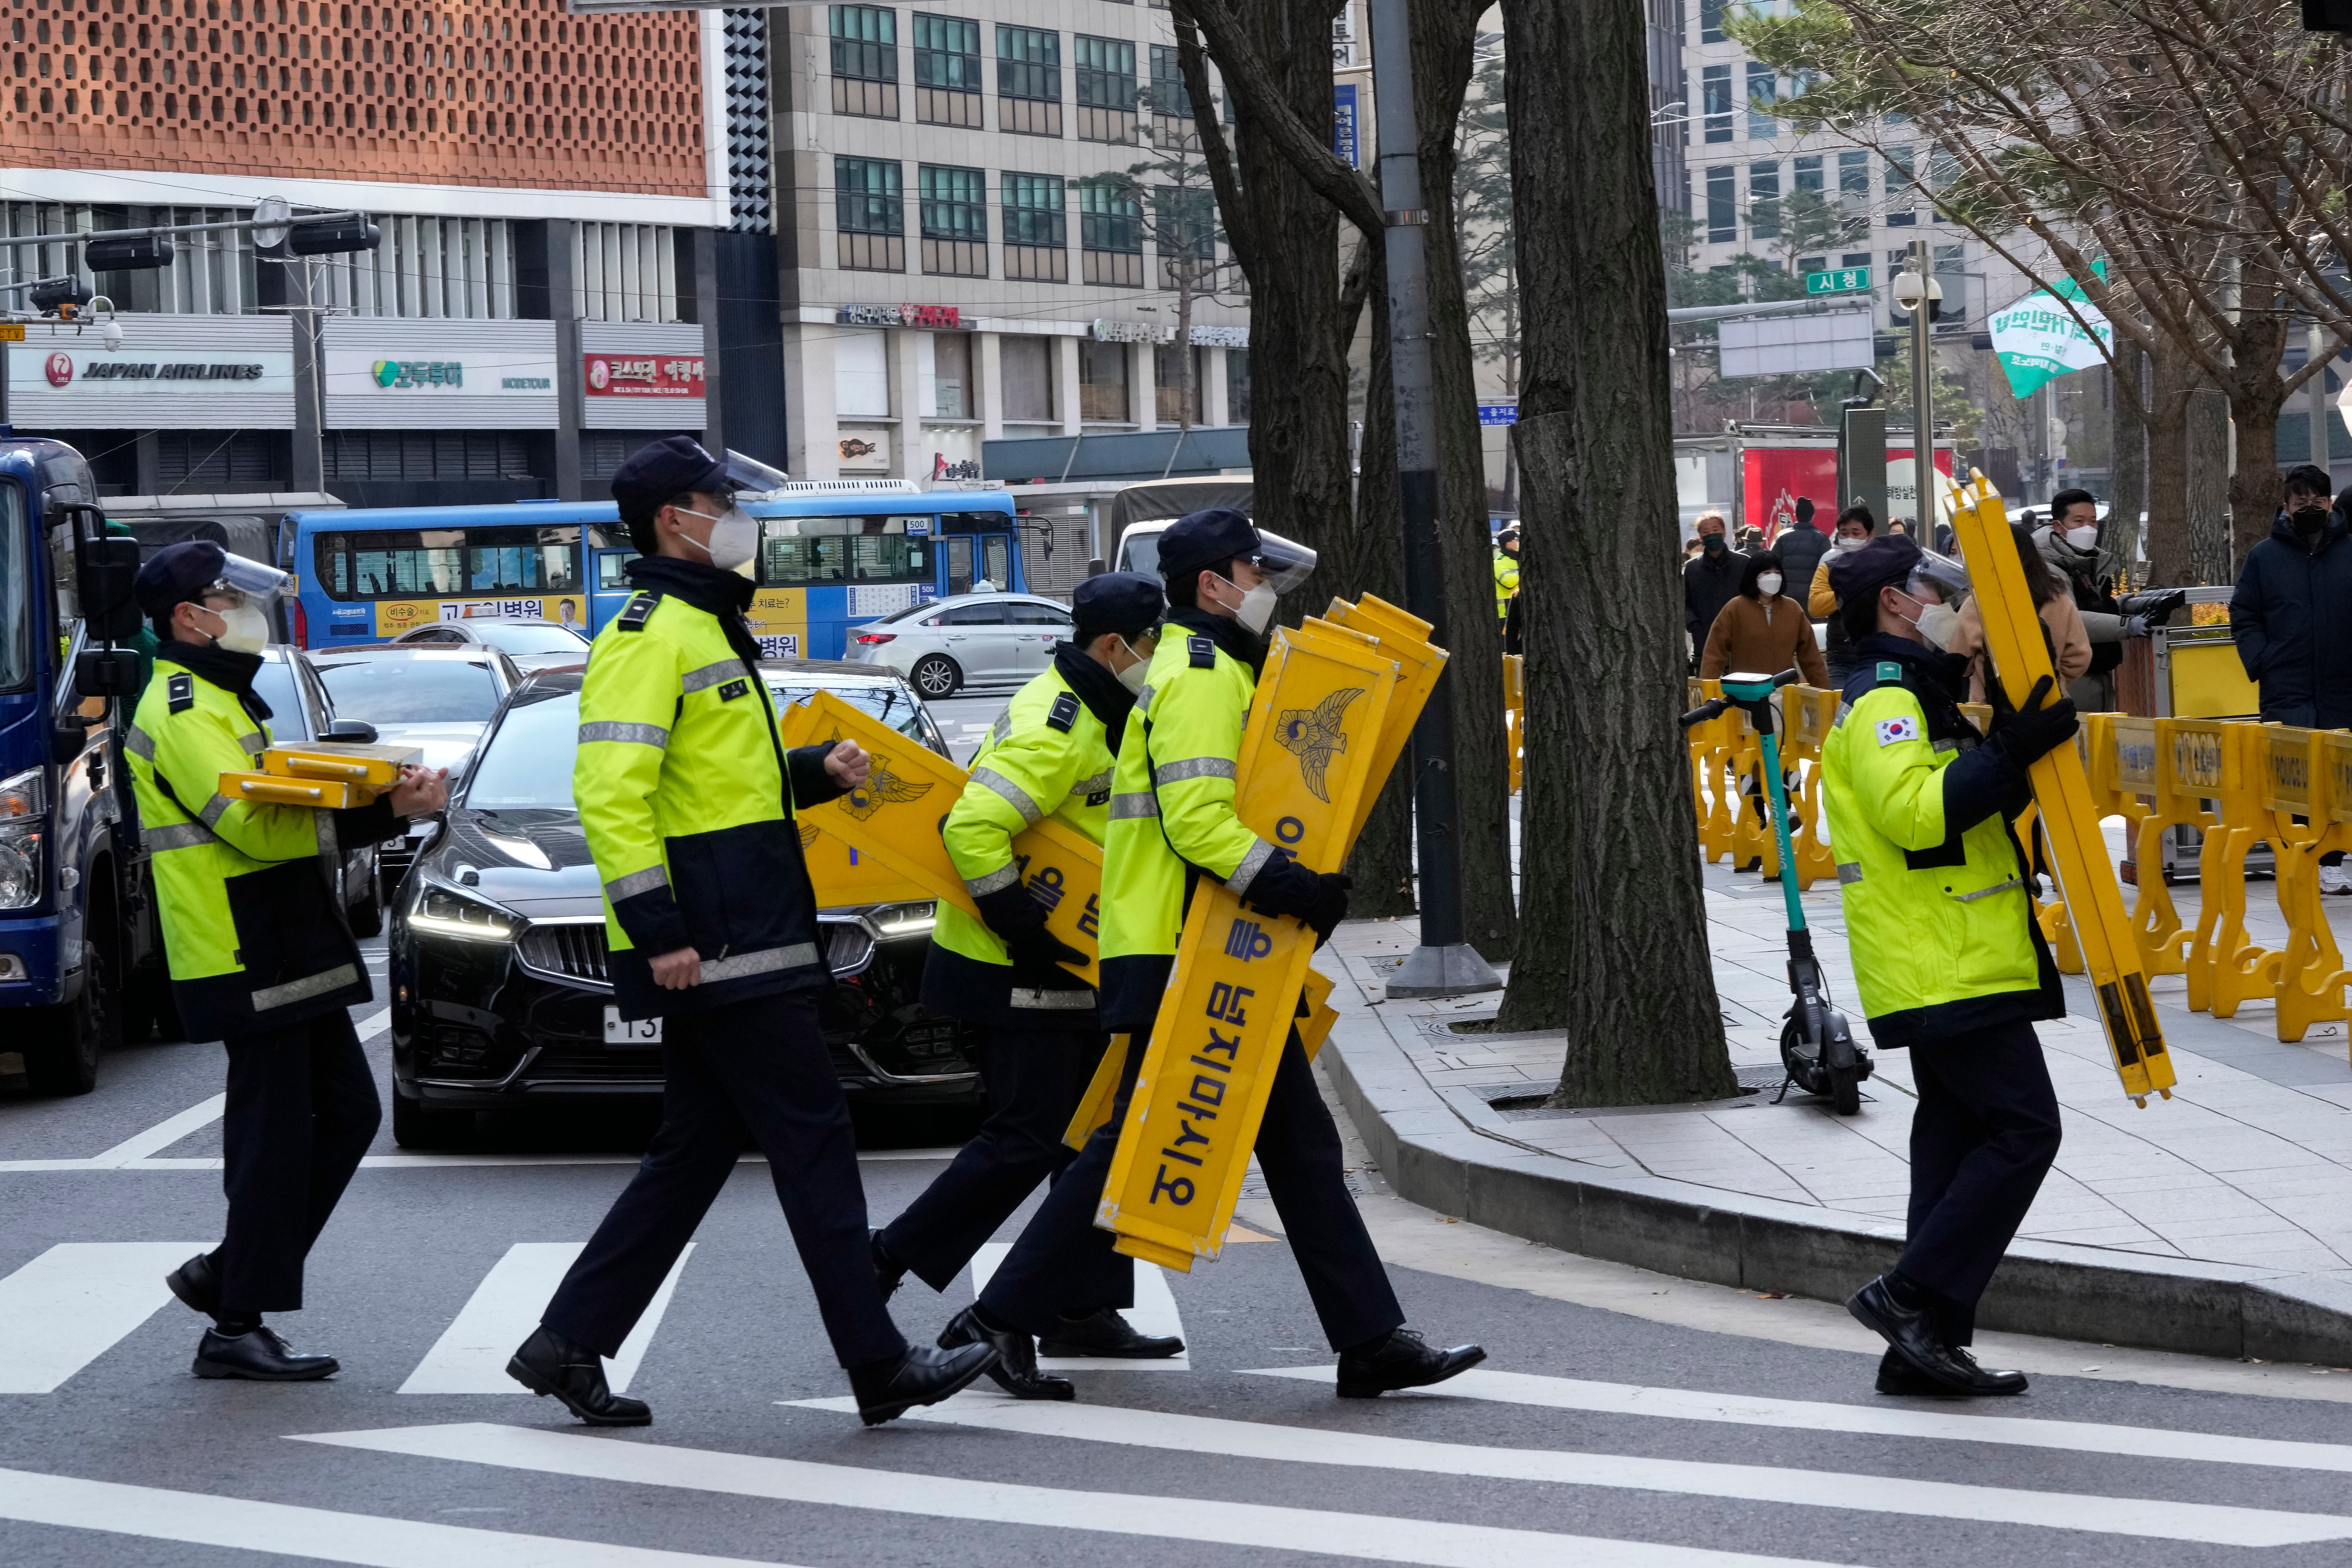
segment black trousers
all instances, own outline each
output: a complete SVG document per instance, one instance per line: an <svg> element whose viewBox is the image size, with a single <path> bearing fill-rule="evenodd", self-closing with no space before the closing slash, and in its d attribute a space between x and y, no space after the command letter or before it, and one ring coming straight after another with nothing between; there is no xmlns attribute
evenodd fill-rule
<svg viewBox="0 0 2352 1568"><path fill-rule="evenodd" d="M1254 1149L1297 1263L1331 1346L1340 1350L1374 1340L1405 1321L1345 1180L1339 1139L1296 1030L1289 1035ZM1097 1131L1050 1192L980 1299L992 1317L1034 1334L1050 1331L1067 1300L1067 1281L1085 1278L1113 1247L1114 1236L1092 1224L1148 1039L1139 1034L1132 1038L1112 1121Z"/></svg>
<svg viewBox="0 0 2352 1568"><path fill-rule="evenodd" d="M382 1111L373 1077L347 1011L337 1010L305 1021L225 1041L228 1066L223 1129L224 1185L229 1206L225 1239L214 1256L221 1279L221 1305L225 1315L294 1310L301 1308L304 1262L379 1128Z"/></svg>
<svg viewBox="0 0 2352 1568"><path fill-rule="evenodd" d="M775 1188L840 1364L853 1368L897 1359L908 1349L879 1297L868 1252L865 1203L849 1113L823 1039L814 1002L806 994L771 994L666 1020L663 1121L641 1165L565 1278L541 1317L543 1324L608 1358L618 1351L736 1166L747 1130L769 1163Z"/></svg>
<svg viewBox="0 0 2352 1568"><path fill-rule="evenodd" d="M1062 1138L1106 1046L1099 1032L990 1026L984 1029L978 1049L989 1109L986 1120L945 1171L882 1232L885 1249L936 1290L943 1290L1040 1184L1056 1178L1077 1155ZM1068 1280L1071 1310L1132 1305L1132 1260L1114 1252L1089 1278Z"/></svg>
<svg viewBox="0 0 2352 1568"><path fill-rule="evenodd" d="M1975 1307L2028 1211L2061 1145L2060 1110L2032 1023L2020 1020L1911 1047L1918 1096L1910 1139L1911 1189L1906 1245L1897 1268L1935 1297L1940 1324L1949 1343L1966 1346L1972 1339Z"/></svg>

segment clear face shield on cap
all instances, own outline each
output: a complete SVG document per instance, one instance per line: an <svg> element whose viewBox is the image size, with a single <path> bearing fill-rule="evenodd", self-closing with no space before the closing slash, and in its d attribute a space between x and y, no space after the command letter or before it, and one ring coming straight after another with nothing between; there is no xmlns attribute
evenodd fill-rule
<svg viewBox="0 0 2352 1568"><path fill-rule="evenodd" d="M197 606L221 617L225 630L213 639L220 647L239 652L257 653L268 644L269 626L262 607L272 595L290 591L292 578L275 567L225 552L220 576L194 597Z"/></svg>
<svg viewBox="0 0 2352 1568"><path fill-rule="evenodd" d="M1244 558L1260 574L1261 582L1245 592L1235 612L1237 621L1254 634L1262 635L1272 623L1278 598L1302 585L1313 573L1319 559L1315 550L1265 531L1259 531L1259 547Z"/></svg>
<svg viewBox="0 0 2352 1568"><path fill-rule="evenodd" d="M1912 569L1901 591L1921 608L1914 622L1926 642L1940 650L1948 650L1960 625L1957 605L1969 593L1969 582L1966 567L1958 560L1927 551Z"/></svg>

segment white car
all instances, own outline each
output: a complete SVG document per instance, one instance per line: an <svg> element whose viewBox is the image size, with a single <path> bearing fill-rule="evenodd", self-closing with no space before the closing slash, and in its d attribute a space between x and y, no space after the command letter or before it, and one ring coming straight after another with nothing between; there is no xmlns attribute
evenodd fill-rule
<svg viewBox="0 0 2352 1568"><path fill-rule="evenodd" d="M1074 627L1070 608L1060 602L1036 595L995 593L958 595L913 605L852 630L844 656L849 662L881 666L899 672L926 700L945 698L965 686L1022 684L1050 667L1055 644L1071 638Z"/></svg>
<svg viewBox="0 0 2352 1568"><path fill-rule="evenodd" d="M486 645L504 652L521 673L584 663L592 644L583 627L535 617L484 617L471 619L431 623L413 628L392 639L391 646L461 647Z"/></svg>

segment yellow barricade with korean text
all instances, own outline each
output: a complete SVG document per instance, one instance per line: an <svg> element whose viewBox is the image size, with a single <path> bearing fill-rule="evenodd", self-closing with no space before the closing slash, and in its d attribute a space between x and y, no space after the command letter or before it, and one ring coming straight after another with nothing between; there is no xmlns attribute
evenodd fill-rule
<svg viewBox="0 0 2352 1568"><path fill-rule="evenodd" d="M2046 900L2038 897L2038 883L2030 879L2027 885L2035 923L2051 947L2054 964L2063 973L2082 974L2086 967L2062 895ZM2042 842L2037 836L2038 806L2030 801L2010 826L2016 843L2026 853L2029 868L2037 865ZM1989 734L1993 710L1989 703L1963 702L1956 706L1980 735ZM2080 749L2083 739L2078 733L2077 744ZM2095 784L2093 796L2099 796Z"/></svg>
<svg viewBox="0 0 2352 1568"><path fill-rule="evenodd" d="M2247 909L2246 863L2254 844L2273 840L2277 820L2264 806L2268 742L2264 725L2208 720L2160 720L2158 732L2159 766L2170 771L2173 788L2218 802L2217 826L2206 835L2200 858L2201 914L2188 952L2187 998L2189 1006L2223 1019L2234 1016L2244 1001L2274 995L2281 954L2252 942L2245 920Z"/></svg>
<svg viewBox="0 0 2352 1568"><path fill-rule="evenodd" d="M1738 747L1743 717L1735 708L1685 731L1690 756L1694 804L1697 816L1703 861L1710 862L1732 851L1740 808L1736 782L1727 778L1730 758ZM1695 709L1721 696L1719 681L1693 679L1687 680L1686 709Z"/></svg>
<svg viewBox="0 0 2352 1568"><path fill-rule="evenodd" d="M1809 890L1814 881L1834 875L1834 856L1827 838L1823 780L1820 766L1821 750L1834 724L1843 696L1840 691L1798 685L1780 689L1781 728L1778 742L1784 770L1797 779L1789 795L1791 841L1799 891ZM1776 842L1763 871L1767 879L1778 875Z"/></svg>
<svg viewBox="0 0 2352 1568"><path fill-rule="evenodd" d="M2333 767L2324 750L2327 731L2265 724L2265 808L2274 814L2278 896L2289 927L2274 980L2277 1037L2284 1042L2300 1041L2313 1023L2341 1021L2352 1016L2344 1001L2347 976L2322 901L2317 875L2321 857L2352 846L2352 832L2334 817Z"/></svg>

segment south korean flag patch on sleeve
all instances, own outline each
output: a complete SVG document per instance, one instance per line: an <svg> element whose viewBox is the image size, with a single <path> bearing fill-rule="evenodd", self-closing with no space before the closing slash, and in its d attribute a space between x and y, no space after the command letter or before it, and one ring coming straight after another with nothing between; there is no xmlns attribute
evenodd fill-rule
<svg viewBox="0 0 2352 1568"><path fill-rule="evenodd" d="M1878 721L1875 727L1877 742L1882 748L1895 743L1920 740L1921 732L1917 719L1911 716L1898 716Z"/></svg>

